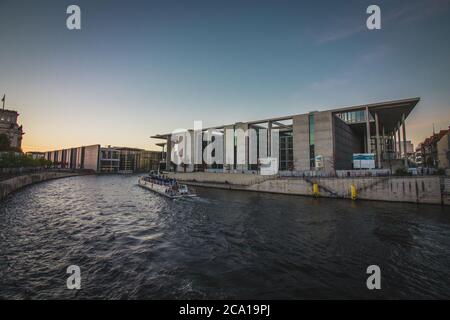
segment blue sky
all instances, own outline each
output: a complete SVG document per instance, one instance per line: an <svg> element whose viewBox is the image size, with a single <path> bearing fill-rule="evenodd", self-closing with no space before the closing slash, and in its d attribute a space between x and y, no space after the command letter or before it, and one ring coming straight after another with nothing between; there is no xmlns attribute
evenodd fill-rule
<svg viewBox="0 0 450 320"><path fill-rule="evenodd" d="M7 93L7 107L18 109L26 133L23 144L26 150L42 150L98 143L153 148L149 135L171 131L175 128L192 127L194 120L202 120L207 126L328 109L335 107L419 96L423 99L408 120L407 134L416 143L432 133L432 122L438 128L446 128L450 123L450 0L398 1L213 1L41 1L1 0L0 8L0 93ZM71 31L66 28L66 7L71 4L79 4L82 14L82 31ZM366 27L366 9L372 3L381 7L382 30L369 31Z"/></svg>

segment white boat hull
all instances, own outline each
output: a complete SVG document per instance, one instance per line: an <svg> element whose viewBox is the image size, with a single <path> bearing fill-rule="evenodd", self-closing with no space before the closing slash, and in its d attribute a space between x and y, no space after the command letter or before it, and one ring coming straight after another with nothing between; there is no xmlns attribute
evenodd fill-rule
<svg viewBox="0 0 450 320"><path fill-rule="evenodd" d="M183 198L196 197L196 195L194 194L175 194L175 195L165 192L168 188L167 186L161 185L147 181L141 178L139 178L138 183L140 186L152 191L161 195L172 199Z"/></svg>

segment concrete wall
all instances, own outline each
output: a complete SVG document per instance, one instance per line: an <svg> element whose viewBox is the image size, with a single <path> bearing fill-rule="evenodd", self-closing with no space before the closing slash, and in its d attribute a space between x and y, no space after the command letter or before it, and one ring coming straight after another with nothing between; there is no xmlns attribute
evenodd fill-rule
<svg viewBox="0 0 450 320"><path fill-rule="evenodd" d="M255 174L229 173L216 173L204 172L182 173L176 173L170 172L165 175L171 178L175 178L182 181L198 182L205 183L217 183L237 185L244 185L248 186L256 183L264 181L271 178L270 176L263 176Z"/></svg>
<svg viewBox="0 0 450 320"><path fill-rule="evenodd" d="M427 177L388 177L346 178L342 179L336 178L320 178L313 181L318 183L323 190L323 194L329 196L334 196L346 198L350 198L350 188L353 183L357 188L358 198L362 199L420 203L441 204L441 182L439 176L429 176Z"/></svg>
<svg viewBox="0 0 450 320"><path fill-rule="evenodd" d="M265 181L259 184L254 185L249 188L251 190L284 193L289 194L312 195L312 185L314 182L318 183L321 196L330 197L347 198L351 198L351 185L353 184L357 187L358 193L358 199L375 200L398 202L411 202L416 203L439 204L443 202L441 194L441 185L439 177L394 177L388 178L374 177L372 178L356 178L352 179L342 178L321 178L310 181L303 179L281 179Z"/></svg>
<svg viewBox="0 0 450 320"><path fill-rule="evenodd" d="M236 170L247 170L248 166L248 138L247 136L248 124L244 123L235 123L235 131L237 143L236 152Z"/></svg>
<svg viewBox="0 0 450 320"><path fill-rule="evenodd" d="M308 114L304 115L293 116L293 156L294 170L302 171L303 170L310 170L310 164L309 141L309 121Z"/></svg>
<svg viewBox="0 0 450 320"><path fill-rule="evenodd" d="M324 112L318 112L314 113L315 131L314 129L315 139L315 156L321 155L323 158L323 162L324 166L323 170L328 171L332 171L334 168L334 157L333 128L333 123L332 119L333 117L332 112L326 111Z"/></svg>
<svg viewBox="0 0 450 320"><path fill-rule="evenodd" d="M78 147L77 149L76 147L76 164L75 168L78 169L82 168L83 158L83 154L84 152L82 147Z"/></svg>
<svg viewBox="0 0 450 320"><path fill-rule="evenodd" d="M334 116L333 118L334 126L333 125L335 143L334 144L335 147L334 162L336 170L352 170L352 157L354 153L360 153L364 152L363 139L358 139L357 135L353 131L345 122L338 117Z"/></svg>
<svg viewBox="0 0 450 320"><path fill-rule="evenodd" d="M100 149L100 145L91 145L93 146L88 146L84 147L85 151L84 158L84 163L83 168L85 169L97 171L99 170L99 165Z"/></svg>
<svg viewBox="0 0 450 320"><path fill-rule="evenodd" d="M0 182L0 201L13 192L24 187L34 183L42 182L47 180L66 177L79 175L78 173L66 172L40 172L42 173L37 173L19 176L6 180Z"/></svg>
<svg viewBox="0 0 450 320"><path fill-rule="evenodd" d="M450 179L449 174L446 174L446 177L443 178L444 189L443 196L443 203L446 205L450 205ZM448 168L447 171L450 171Z"/></svg>
<svg viewBox="0 0 450 320"><path fill-rule="evenodd" d="M383 177L325 178L282 178L244 174L200 173L188 173L184 174L169 174L169 176L192 185L227 189L253 191L312 196L313 183L318 183L321 197L350 198L351 185L355 185L357 189L358 199L390 201L395 202L405 202L450 205L450 192L441 193L441 187L448 178L443 178L438 176L412 177Z"/></svg>

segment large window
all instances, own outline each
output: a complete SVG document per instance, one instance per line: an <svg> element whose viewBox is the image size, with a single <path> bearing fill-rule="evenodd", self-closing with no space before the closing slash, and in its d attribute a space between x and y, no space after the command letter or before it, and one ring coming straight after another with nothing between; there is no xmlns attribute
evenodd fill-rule
<svg viewBox="0 0 450 320"><path fill-rule="evenodd" d="M284 131L280 132L279 145L279 160L280 158L279 169L282 171L291 170L289 171L293 170L293 138L292 131Z"/></svg>
<svg viewBox="0 0 450 320"><path fill-rule="evenodd" d="M363 110L356 110L358 111L354 111L339 113L336 114L340 119L347 123L352 123L365 122L366 120L365 115L365 111ZM373 119L372 115L369 115L369 120L373 121Z"/></svg>

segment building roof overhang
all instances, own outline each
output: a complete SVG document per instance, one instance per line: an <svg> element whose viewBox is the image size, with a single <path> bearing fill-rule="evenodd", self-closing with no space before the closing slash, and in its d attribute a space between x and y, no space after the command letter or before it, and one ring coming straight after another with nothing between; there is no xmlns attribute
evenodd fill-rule
<svg viewBox="0 0 450 320"><path fill-rule="evenodd" d="M383 126L386 132L394 132L401 123L403 114L406 119L411 112L420 100L420 96L415 98L411 98L367 104L339 108L335 109L324 110L320 112L326 111L331 112L334 114L338 113L355 111L360 110L364 110L368 108L370 113L375 117L375 112L378 116L380 125ZM288 116L275 117L259 120L244 122L238 122L250 125L255 125L268 122L274 122L288 120L299 115L292 115ZM170 132L166 134L158 134L150 137L150 138L167 140L171 136ZM224 125L202 129L202 130L215 129L220 129L234 124L230 124L228 125Z"/></svg>
<svg viewBox="0 0 450 320"><path fill-rule="evenodd" d="M369 111L373 117L378 116L380 131L383 127L386 133L393 133L398 129L402 122L403 116L406 119L417 104L421 100L418 96L417 98L405 99L371 104L355 106L347 108L344 108L333 110L332 109L333 113L349 112L353 111L362 110L367 107Z"/></svg>

